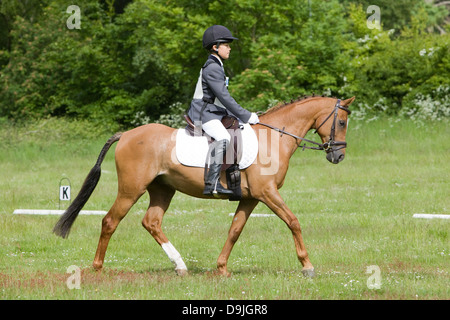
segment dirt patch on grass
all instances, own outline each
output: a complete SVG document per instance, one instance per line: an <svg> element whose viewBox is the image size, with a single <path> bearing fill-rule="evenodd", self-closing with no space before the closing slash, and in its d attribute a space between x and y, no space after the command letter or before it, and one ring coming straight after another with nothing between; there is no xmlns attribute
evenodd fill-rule
<svg viewBox="0 0 450 320"><path fill-rule="evenodd" d="M155 281L160 282L170 281L175 275L167 271L151 272L139 272L109 269L100 271L96 271L91 268L80 269L80 282L85 287L91 287L103 286L107 283L118 285L118 284ZM17 289L35 289L53 287L67 287L67 280L74 274L69 273L49 272L37 272L33 273L15 274L0 273L0 287L6 289L14 288Z"/></svg>

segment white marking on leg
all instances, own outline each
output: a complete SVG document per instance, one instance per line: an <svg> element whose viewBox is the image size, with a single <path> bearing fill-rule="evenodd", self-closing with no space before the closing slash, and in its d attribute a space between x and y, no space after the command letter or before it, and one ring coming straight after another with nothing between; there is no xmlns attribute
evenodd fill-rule
<svg viewBox="0 0 450 320"><path fill-rule="evenodd" d="M170 242L164 243L161 246L169 258L171 262L175 265L175 269L178 270L187 270L187 268L180 254L175 248Z"/></svg>

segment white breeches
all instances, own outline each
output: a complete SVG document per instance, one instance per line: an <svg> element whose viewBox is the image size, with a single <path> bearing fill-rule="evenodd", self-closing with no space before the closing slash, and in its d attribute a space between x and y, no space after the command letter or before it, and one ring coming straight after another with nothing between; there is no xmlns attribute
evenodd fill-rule
<svg viewBox="0 0 450 320"><path fill-rule="evenodd" d="M225 128L219 120L215 119L202 124L202 128L206 133L217 141L226 140L230 143L231 137L227 130Z"/></svg>

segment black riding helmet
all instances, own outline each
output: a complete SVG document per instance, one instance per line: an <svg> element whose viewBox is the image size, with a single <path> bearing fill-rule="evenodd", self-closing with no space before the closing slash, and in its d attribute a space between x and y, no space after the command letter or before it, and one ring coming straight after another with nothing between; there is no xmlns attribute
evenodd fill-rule
<svg viewBox="0 0 450 320"><path fill-rule="evenodd" d="M238 38L233 37L230 31L225 27L221 25L214 25L210 27L204 32L203 39L203 47L208 50L210 50L214 44L223 43L228 43L233 41L234 40L238 40Z"/></svg>

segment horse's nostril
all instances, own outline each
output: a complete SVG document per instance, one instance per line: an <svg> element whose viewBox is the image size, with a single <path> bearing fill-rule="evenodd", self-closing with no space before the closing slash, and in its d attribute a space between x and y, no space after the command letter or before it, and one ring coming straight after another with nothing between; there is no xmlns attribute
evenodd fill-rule
<svg viewBox="0 0 450 320"><path fill-rule="evenodd" d="M345 155L342 152L338 151L332 151L328 153L327 153L326 157L328 161L329 161L334 164L337 164L344 160Z"/></svg>

